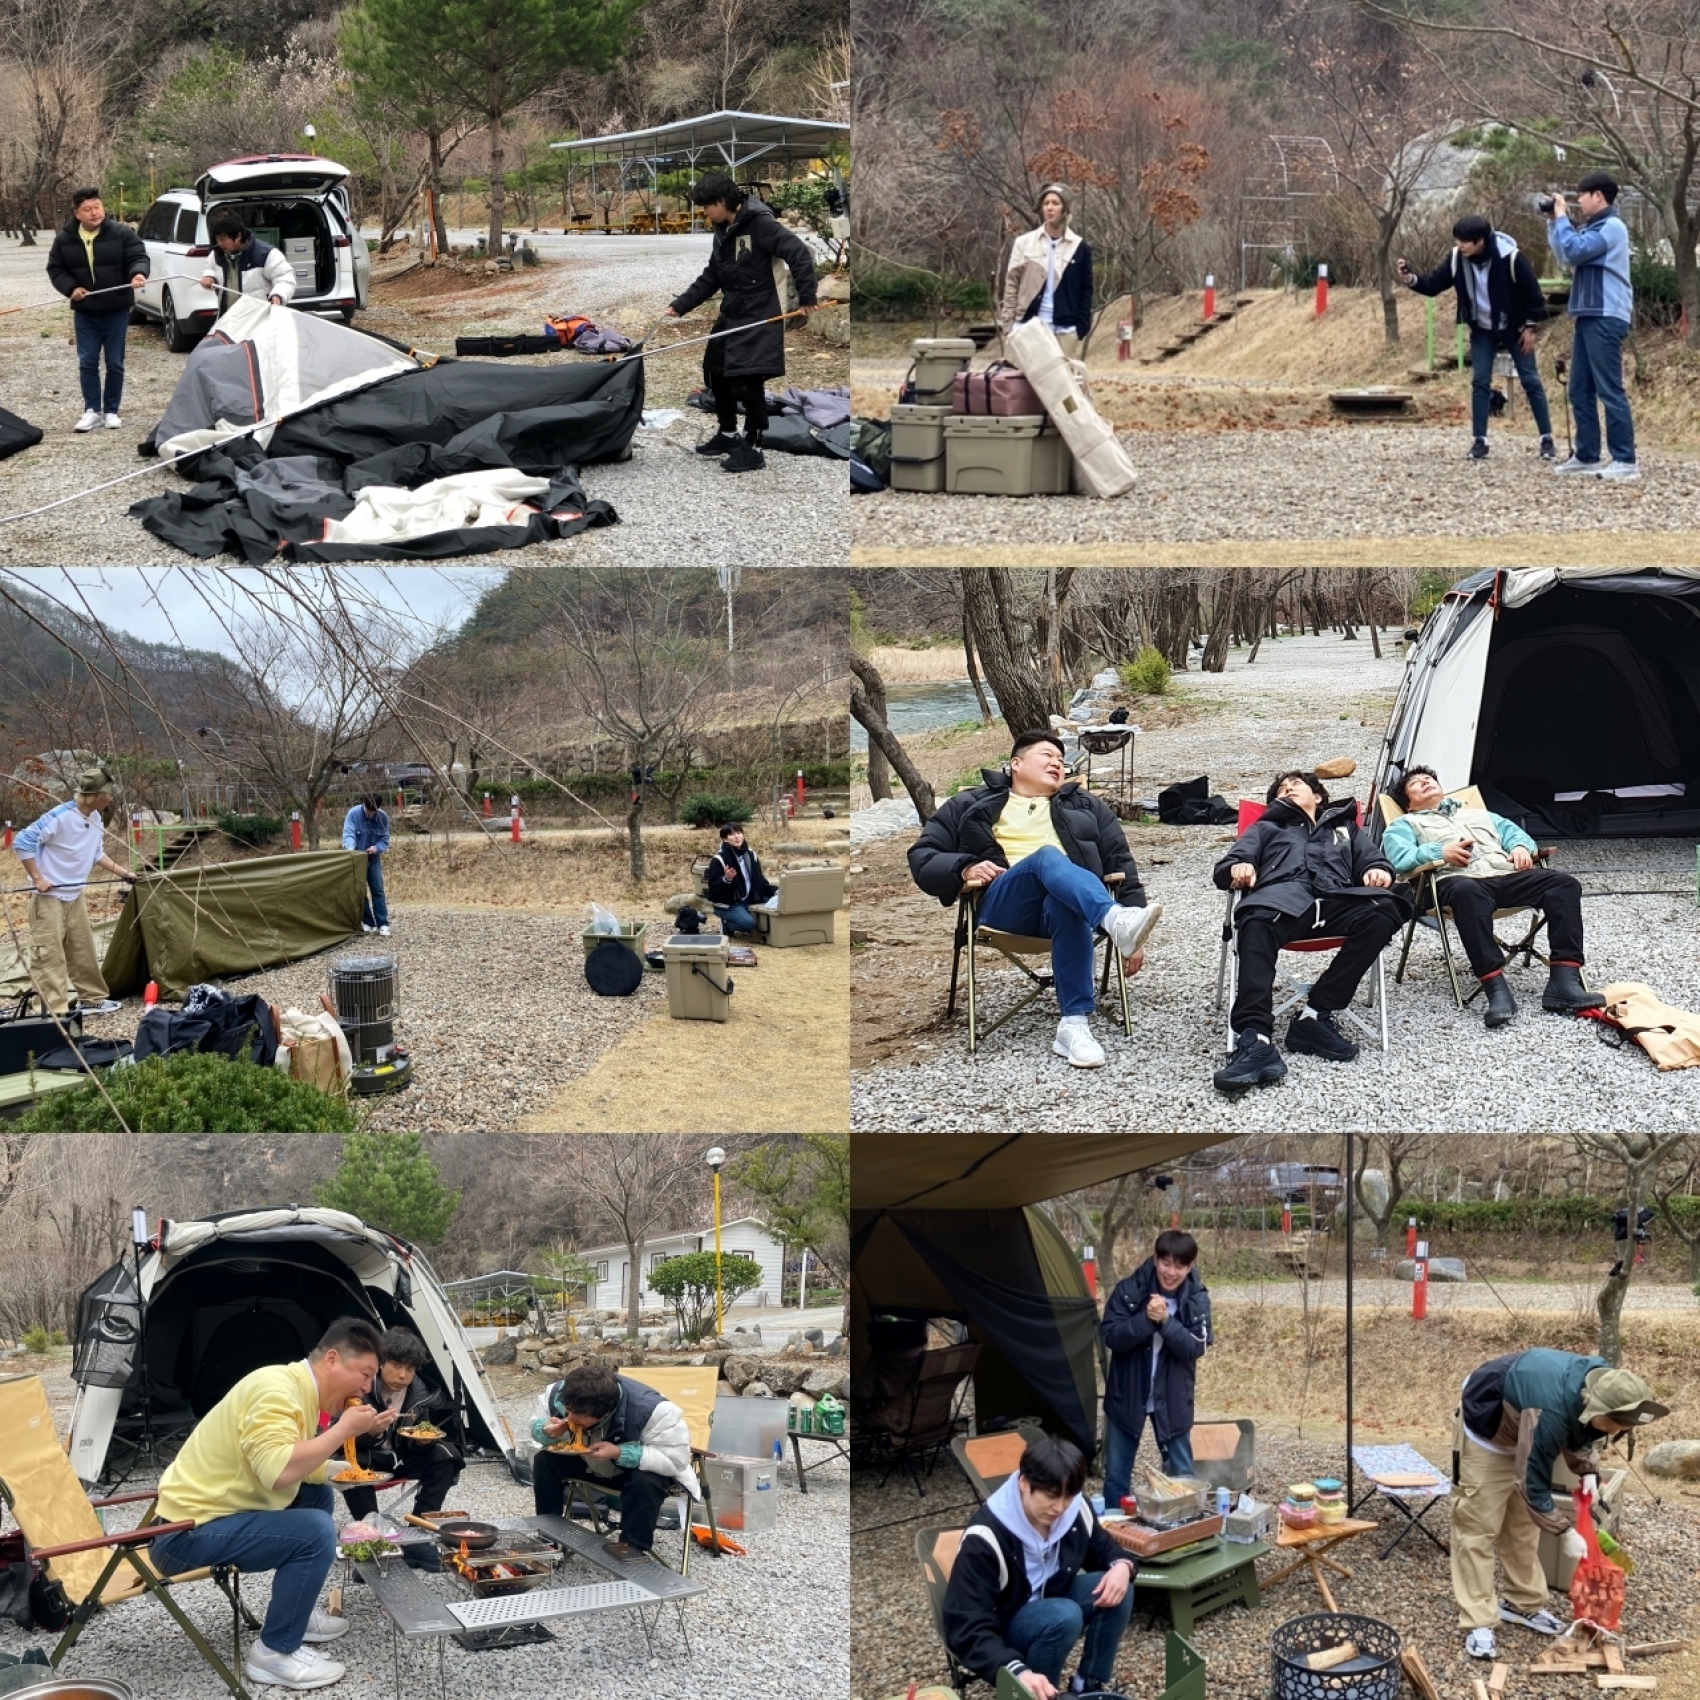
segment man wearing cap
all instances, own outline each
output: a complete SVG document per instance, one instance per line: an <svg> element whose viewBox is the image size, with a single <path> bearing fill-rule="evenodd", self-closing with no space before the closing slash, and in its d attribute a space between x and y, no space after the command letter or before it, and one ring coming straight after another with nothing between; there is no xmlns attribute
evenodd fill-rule
<svg viewBox="0 0 1700 1700"><path fill-rule="evenodd" d="M1600 1358L1535 1348L1486 1362L1466 1379L1457 1419L1455 1483L1451 1524L1451 1578L1470 1657L1492 1660L1497 1656L1495 1623L1510 1622L1552 1636L1565 1626L1546 1608L1547 1586L1537 1549L1541 1531L1562 1535L1574 1519L1555 1508L1551 1474L1560 1455L1579 1478L1596 1470L1590 1451L1598 1442L1669 1414L1641 1378ZM1506 1571L1506 1596L1498 1597L1493 1577L1496 1551Z"/></svg>
<svg viewBox="0 0 1700 1700"><path fill-rule="evenodd" d="M1069 228L1069 201L1066 188L1054 182L1042 188L1038 203L1039 227L1015 238L1004 280L998 321L1003 329L1035 317L1056 335L1064 355L1075 356L1090 332L1092 307L1092 253L1084 238Z"/></svg>
<svg viewBox="0 0 1700 1700"><path fill-rule="evenodd" d="M112 780L101 767L91 767L78 773L76 794L34 821L17 836L14 846L25 874L36 888L29 901L31 983L48 1014L70 1014L74 987L77 1007L83 1014L106 1014L121 1007L107 996L85 900L85 885L96 865L133 885L136 876L104 853L102 812L112 804Z"/></svg>

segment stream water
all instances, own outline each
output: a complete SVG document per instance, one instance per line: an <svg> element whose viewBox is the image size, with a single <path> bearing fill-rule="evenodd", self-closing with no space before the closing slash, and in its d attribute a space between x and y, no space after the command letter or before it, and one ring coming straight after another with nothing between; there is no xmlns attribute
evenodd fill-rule
<svg viewBox="0 0 1700 1700"><path fill-rule="evenodd" d="M886 688L888 724L900 739L907 734L936 730L979 718L979 707L972 684L966 677L957 680L888 684ZM867 747L866 733L858 722L851 721L851 749L863 753ZM987 698L995 715L997 711L995 696L987 686Z"/></svg>

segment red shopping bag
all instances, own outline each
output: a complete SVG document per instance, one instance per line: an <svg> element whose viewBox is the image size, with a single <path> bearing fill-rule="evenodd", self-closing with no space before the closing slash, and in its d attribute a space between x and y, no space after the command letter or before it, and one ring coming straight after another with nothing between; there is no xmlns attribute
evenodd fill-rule
<svg viewBox="0 0 1700 1700"><path fill-rule="evenodd" d="M1608 1630L1616 1631L1619 1626L1625 1599L1625 1572L1603 1555L1591 1515L1591 1496L1579 1487L1573 1493L1577 1531L1588 1550L1577 1565L1569 1589L1573 1621L1586 1620Z"/></svg>

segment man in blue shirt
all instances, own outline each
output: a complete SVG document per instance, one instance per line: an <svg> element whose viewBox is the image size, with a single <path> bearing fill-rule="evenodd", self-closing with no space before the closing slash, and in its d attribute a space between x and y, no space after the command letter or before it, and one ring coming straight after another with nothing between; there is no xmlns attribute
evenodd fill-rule
<svg viewBox="0 0 1700 1700"><path fill-rule="evenodd" d="M1638 480L1632 417L1622 378L1622 347L1634 320L1628 229L1614 208L1619 186L1607 172L1593 170L1580 178L1578 196L1581 224L1571 217L1564 196L1555 194L1548 222L1548 242L1556 258L1573 273L1568 311L1574 331L1569 394L1576 418L1574 455L1554 468L1555 474L1583 473L1617 481ZM1600 464L1601 432L1596 402L1604 412L1609 461Z"/></svg>
<svg viewBox="0 0 1700 1700"><path fill-rule="evenodd" d="M1547 917L1550 956L1548 984L1543 993L1542 1009L1559 1014L1600 1007L1606 1000L1584 987L1579 974L1584 959L1580 884L1573 876L1535 867L1538 845L1516 824L1481 807L1446 797L1433 769L1413 765L1389 791L1405 813L1387 827L1381 849L1402 879L1424 869L1436 870L1441 903L1449 909L1472 968L1487 995L1484 1023L1490 1029L1509 1023L1517 1007L1503 973L1505 959L1492 930L1495 909L1540 908Z"/></svg>
<svg viewBox="0 0 1700 1700"><path fill-rule="evenodd" d="M380 859L390 846L388 814L381 808L375 794L368 794L345 815L341 839L343 849L363 851L367 858L367 877L368 895L363 904L362 931L386 937L390 934L386 897Z"/></svg>

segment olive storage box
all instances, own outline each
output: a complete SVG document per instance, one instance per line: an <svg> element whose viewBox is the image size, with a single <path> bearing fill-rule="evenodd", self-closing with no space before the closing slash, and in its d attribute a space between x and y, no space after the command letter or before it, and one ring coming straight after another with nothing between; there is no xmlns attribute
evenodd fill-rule
<svg viewBox="0 0 1700 1700"><path fill-rule="evenodd" d="M956 374L967 370L975 353L973 340L966 338L918 338L911 341L913 402L923 405L951 405Z"/></svg>
<svg viewBox="0 0 1700 1700"><path fill-rule="evenodd" d="M951 493L1018 496L1067 493L1071 487L1071 459L1063 439L1044 415L1007 417L951 416L945 421L945 489Z"/></svg>
<svg viewBox="0 0 1700 1700"><path fill-rule="evenodd" d="M669 1009L672 1019L727 1021L732 987L727 964L729 942L724 934L676 934L669 938L663 949Z"/></svg>
<svg viewBox="0 0 1700 1700"><path fill-rule="evenodd" d="M944 421L952 414L949 405L900 404L892 406L890 422L889 480L892 489L916 492L941 492L945 483Z"/></svg>

